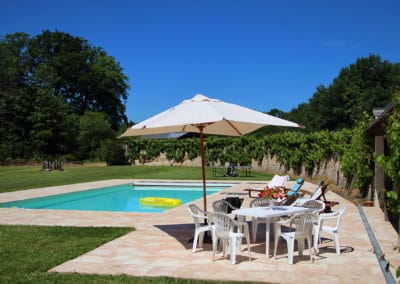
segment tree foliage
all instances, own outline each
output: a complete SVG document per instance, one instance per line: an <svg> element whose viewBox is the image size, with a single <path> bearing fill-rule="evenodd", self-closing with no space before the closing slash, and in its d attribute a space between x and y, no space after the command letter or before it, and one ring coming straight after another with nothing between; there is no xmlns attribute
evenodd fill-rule
<svg viewBox="0 0 400 284"><path fill-rule="evenodd" d="M50 87L53 95L61 96L70 106L75 113L82 115L88 110L103 112L110 117L113 128L117 130L120 125L127 122L124 103L127 98L126 90L128 87L126 76L122 74L122 69L113 57L108 56L101 48L95 47L91 47L87 41L81 38L72 36L66 33L55 31L57 32L44 31L42 34L38 35L30 40L27 47L29 80L30 85L39 88Z"/></svg>
<svg viewBox="0 0 400 284"><path fill-rule="evenodd" d="M27 74L26 67L27 58L26 53L26 47L29 39L27 35L23 33L18 33L11 35L7 35L4 39L0 41L0 138L0 159L3 161L9 158L24 158L29 157L32 150L29 137L30 127L26 120L31 112L32 100L26 81L25 75Z"/></svg>
<svg viewBox="0 0 400 284"><path fill-rule="evenodd" d="M125 165L129 164L128 160L126 155L122 144L120 141L104 140L104 141L101 146L102 146L102 151L104 154L104 160L106 161L107 165Z"/></svg>
<svg viewBox="0 0 400 284"><path fill-rule="evenodd" d="M117 61L99 47L93 47L84 39L58 31L52 32L47 30L36 36L31 38L25 33L6 34L0 41L0 134L2 138L0 142L0 160L20 158L31 159L35 157L42 158L51 157L78 152L81 145L76 137L79 137L79 118L89 111L97 112L105 114L111 125L112 129L116 131L122 125L127 123L125 112L125 102L127 98L128 81Z"/></svg>
<svg viewBox="0 0 400 284"><path fill-rule="evenodd" d="M316 91L307 103L300 104L297 108L292 110L287 114L281 116L283 117L304 124L308 132L323 130L337 130L345 128L352 128L361 120L364 112L371 113L373 107L384 107L389 104L396 87L400 85L400 64L383 61L378 55L371 55L368 57L356 59L356 62L342 69L339 74L328 87L322 85L318 86Z"/></svg>
<svg viewBox="0 0 400 284"><path fill-rule="evenodd" d="M102 113L90 111L86 111L84 115L80 117L79 124L79 132L78 141L81 146L80 149L81 151L79 155L81 159L96 158L100 161L101 156L100 152L103 141L113 140L115 136L115 132L113 130L109 121L109 117Z"/></svg>

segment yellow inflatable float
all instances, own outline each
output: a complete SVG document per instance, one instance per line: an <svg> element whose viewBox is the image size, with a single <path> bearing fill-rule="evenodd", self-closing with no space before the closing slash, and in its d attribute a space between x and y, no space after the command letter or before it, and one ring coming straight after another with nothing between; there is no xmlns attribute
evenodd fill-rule
<svg viewBox="0 0 400 284"><path fill-rule="evenodd" d="M139 203L144 205L153 206L169 207L173 207L177 206L181 204L181 200L179 199L170 198L154 197L145 197L139 199Z"/></svg>

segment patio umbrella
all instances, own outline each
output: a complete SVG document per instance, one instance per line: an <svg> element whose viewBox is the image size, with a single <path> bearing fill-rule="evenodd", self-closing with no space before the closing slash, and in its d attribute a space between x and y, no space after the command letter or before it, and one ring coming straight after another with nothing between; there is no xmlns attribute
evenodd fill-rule
<svg viewBox="0 0 400 284"><path fill-rule="evenodd" d="M201 94L198 94L190 100L185 100L180 104L156 115L133 126L119 137L152 135L175 132L190 132L199 133L200 139L200 150L202 174L203 186L203 200L204 210L207 210L206 193L205 163L204 160L204 134L222 135L229 136L241 136L268 125L276 126L299 127L301 126L298 124L237 105L221 101L217 99L211 99Z"/></svg>

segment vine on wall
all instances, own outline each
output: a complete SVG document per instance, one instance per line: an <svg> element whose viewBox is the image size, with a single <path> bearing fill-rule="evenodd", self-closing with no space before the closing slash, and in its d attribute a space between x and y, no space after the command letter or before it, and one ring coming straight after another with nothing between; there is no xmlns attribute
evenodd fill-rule
<svg viewBox="0 0 400 284"><path fill-rule="evenodd" d="M373 137L365 131L372 121L371 117L365 114L363 119L359 121L350 134L350 140L344 146L341 161L341 169L347 180L349 188L359 188L364 195L367 193L368 188L371 183L374 176L373 141Z"/></svg>
<svg viewBox="0 0 400 284"><path fill-rule="evenodd" d="M310 177L316 168L321 167L326 161L333 159L341 161L343 171L348 179L355 182L352 187L363 185L371 181L368 171L371 167L369 158L364 159L360 157L365 155L370 158L373 150L361 143L366 143L362 129L366 125L361 125L356 137L354 132L346 129L334 132L326 131L321 131L308 134L298 131L289 131L258 138L252 136L232 137L207 136L205 142L205 158L207 165L225 165L225 163L248 165L254 160L261 164L265 156L275 157L278 162L287 170L292 170L296 173L300 173L303 166ZM199 138L175 139L145 140L138 138L127 138L129 158L133 161L144 163L152 161L164 153L171 164L180 163L187 159L191 160L199 156ZM357 151L351 151L354 146ZM362 154L358 151L367 151Z"/></svg>

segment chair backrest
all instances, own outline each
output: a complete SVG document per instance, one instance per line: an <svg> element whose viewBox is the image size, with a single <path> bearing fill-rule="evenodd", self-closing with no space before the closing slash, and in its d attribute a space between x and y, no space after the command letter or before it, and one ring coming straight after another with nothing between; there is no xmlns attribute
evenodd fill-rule
<svg viewBox="0 0 400 284"><path fill-rule="evenodd" d="M222 213L214 212L210 212L209 215L210 221L213 223L216 236L219 238L221 238L225 239L229 238L230 232L233 232L235 226L233 220L227 215Z"/></svg>
<svg viewBox="0 0 400 284"><path fill-rule="evenodd" d="M288 196L293 195L298 192L304 183L304 179L302 178L298 178L296 181L296 182L291 188L288 192L287 194Z"/></svg>
<svg viewBox="0 0 400 284"><path fill-rule="evenodd" d="M192 215L196 229L200 227L200 218L206 216L206 213L202 210L195 204L189 204L188 208L191 215Z"/></svg>
<svg viewBox="0 0 400 284"><path fill-rule="evenodd" d="M253 199L250 203L250 207L268 207L269 205L269 200L265 198L257 198Z"/></svg>
<svg viewBox="0 0 400 284"><path fill-rule="evenodd" d="M301 214L296 216L294 219L292 224L294 224L296 228L295 235L295 239L297 239L306 238L310 236L312 231L316 216L315 213L307 213L305 214Z"/></svg>
<svg viewBox="0 0 400 284"><path fill-rule="evenodd" d="M268 184L268 187L272 188L275 187L284 187L289 179L289 177L288 175L284 176L275 175Z"/></svg>
<svg viewBox="0 0 400 284"><path fill-rule="evenodd" d="M301 207L309 208L316 212L322 212L325 208L325 203L319 200L314 200L310 199L312 200L307 200Z"/></svg>
<svg viewBox="0 0 400 284"><path fill-rule="evenodd" d="M227 214L231 212L231 210L238 209L230 204L227 200L215 200L212 205L214 213L215 212L223 213Z"/></svg>
<svg viewBox="0 0 400 284"><path fill-rule="evenodd" d="M312 194L310 198L310 199L315 200L319 199L322 196L323 192L324 183L325 182L321 181L317 184L317 187L313 193Z"/></svg>
<svg viewBox="0 0 400 284"><path fill-rule="evenodd" d="M232 210L240 208L244 200L244 198L236 197L227 197L222 199L225 200L230 204L230 208L229 210L228 208L228 213L232 212L231 211L230 209L232 209Z"/></svg>

